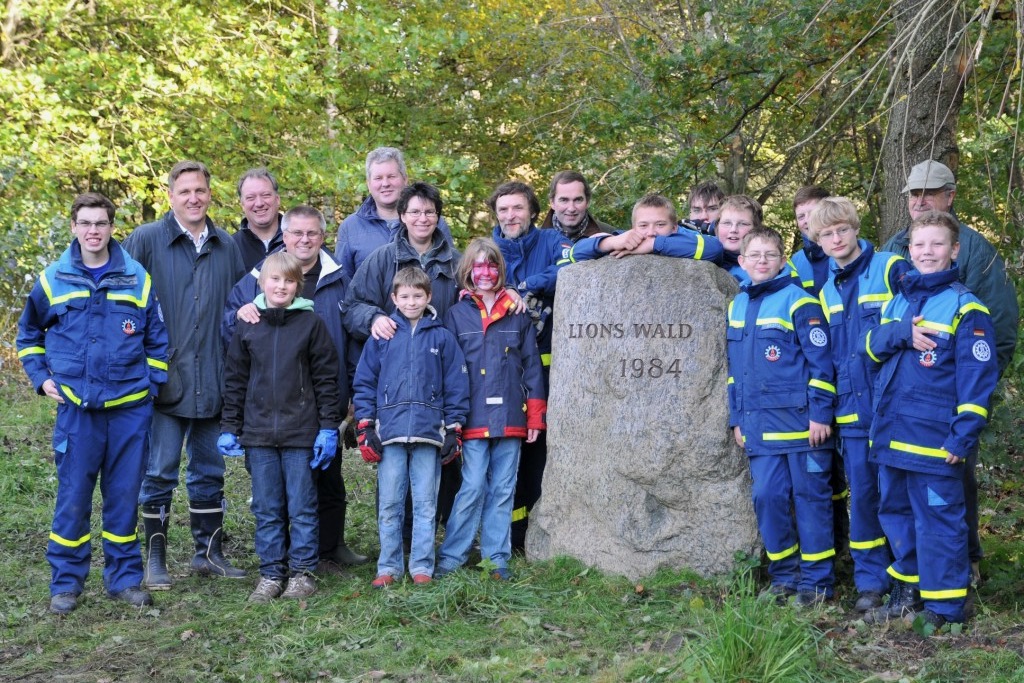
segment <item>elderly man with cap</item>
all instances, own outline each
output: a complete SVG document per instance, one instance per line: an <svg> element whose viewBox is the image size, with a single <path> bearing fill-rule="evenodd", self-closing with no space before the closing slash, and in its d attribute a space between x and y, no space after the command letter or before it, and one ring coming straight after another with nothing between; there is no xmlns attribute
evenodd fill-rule
<svg viewBox="0 0 1024 683"><path fill-rule="evenodd" d="M959 253L955 263L959 269L959 280L988 307L995 330L996 350L1000 373L1004 372L1012 357L1016 346L1019 312L1014 285L1007 275L1004 261L993 246L981 234L960 222ZM912 220L932 209L953 214L952 206L956 191L955 175L947 166L935 160L925 160L912 168L902 192L908 193L908 205ZM969 455L963 474L969 531L968 550L975 582L980 580L979 562L982 555L978 527L977 481L975 471L977 452ZM882 250L897 253L909 259L908 229L902 229L887 241Z"/></svg>

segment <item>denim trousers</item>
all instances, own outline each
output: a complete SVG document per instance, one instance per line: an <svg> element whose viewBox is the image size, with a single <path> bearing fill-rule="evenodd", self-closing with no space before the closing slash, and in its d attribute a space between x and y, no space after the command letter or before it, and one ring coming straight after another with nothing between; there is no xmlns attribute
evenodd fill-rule
<svg viewBox="0 0 1024 683"><path fill-rule="evenodd" d="M178 484L182 446L184 441L187 456L186 483L189 501L221 501L223 494L225 463L216 446L220 431L219 418L187 418L166 414L157 409L153 414L151 426L149 460L139 498L139 505L170 505L174 490Z"/></svg>
<svg viewBox="0 0 1024 683"><path fill-rule="evenodd" d="M435 445L419 443L396 443L385 445L377 471L379 500L378 523L381 550L378 562L377 575L401 576L403 571L402 529L404 524L406 495L411 486L413 525L408 567L410 574L434 575L434 542L436 527L437 496L441 470L439 450Z"/></svg>
<svg viewBox="0 0 1024 683"><path fill-rule="evenodd" d="M311 448L250 447L246 449L251 468L252 488L252 511L256 521L255 548L260 561L260 575L267 578L283 579L292 574L315 571L318 563L318 535L317 490L310 464L313 454Z"/></svg>
<svg viewBox="0 0 1024 683"><path fill-rule="evenodd" d="M481 558L490 560L498 568L507 568L511 553L511 518L522 440L518 438L493 438L489 439L472 439L464 442L462 471L463 483L457 495L446 528L445 537L439 552L438 565L443 571L452 571L466 562L476 533L480 530Z"/></svg>

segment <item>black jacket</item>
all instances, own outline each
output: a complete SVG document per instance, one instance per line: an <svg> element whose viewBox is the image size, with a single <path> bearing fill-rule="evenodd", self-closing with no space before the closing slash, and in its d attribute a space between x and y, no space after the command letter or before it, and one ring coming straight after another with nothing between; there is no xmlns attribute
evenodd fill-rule
<svg viewBox="0 0 1024 683"><path fill-rule="evenodd" d="M299 298L288 309L266 308L261 294L255 302L262 309L260 321L254 325L240 321L228 349L221 426L223 432L235 434L243 446L287 447L311 448L320 429L337 429L342 418L338 378L338 355L326 326L313 310L312 302Z"/></svg>

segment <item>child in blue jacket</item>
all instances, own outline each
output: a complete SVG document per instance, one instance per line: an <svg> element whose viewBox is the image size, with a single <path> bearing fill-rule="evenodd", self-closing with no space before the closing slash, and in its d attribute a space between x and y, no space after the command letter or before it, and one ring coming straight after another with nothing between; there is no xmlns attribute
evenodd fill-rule
<svg viewBox="0 0 1024 683"><path fill-rule="evenodd" d="M458 282L465 288L458 303L446 315L446 326L456 335L469 367L470 407L464 430L463 482L455 500L438 557L438 575L449 573L464 564L479 528L481 557L493 563L492 577L502 580L510 579L508 565L511 554L511 523L521 443L534 443L545 427L546 393L535 329L529 316L514 314L515 305L505 290L505 266L501 252L495 241L478 237L467 248L458 268Z"/></svg>
<svg viewBox="0 0 1024 683"><path fill-rule="evenodd" d="M832 598L834 545L830 477L833 443L831 431L835 393L828 329L818 301L801 288L786 270L782 239L774 230L759 228L750 231L742 240L738 262L750 278L728 307L728 341L730 421L737 444L747 452L753 483L753 501L759 528L769 558L770 594L782 601L795 594L798 606L812 606Z"/></svg>
<svg viewBox="0 0 1024 683"><path fill-rule="evenodd" d="M821 198L809 215L809 233L815 244L819 244L828 256L829 276L821 288L820 297L824 314L830 328L837 389L836 423L840 437L840 448L850 492L849 546L854 565L854 581L858 594L854 610L864 612L882 606L882 596L889 592L890 578L887 573L891 556L879 519L878 465L868 461L868 436L873 414L872 401L877 365L858 352L863 334L879 322L882 308L894 296L898 281L911 267L900 255L876 251L868 241L858 239L860 223L856 209L850 200L842 197Z"/></svg>
<svg viewBox="0 0 1024 683"><path fill-rule="evenodd" d="M881 312L881 324L866 333L862 353L881 366L875 390L875 416L871 428L871 459L879 464L880 519L895 557L887 572L895 581L889 602L880 617L914 617L918 614L936 629L948 622L965 621L965 602L970 583L965 502L961 471L968 457L977 450L980 433L987 421L991 399L999 374L992 321L988 309L958 279L959 223L950 214L932 210L915 218L908 231L910 257L915 269L899 280L899 291Z"/></svg>
<svg viewBox="0 0 1024 683"><path fill-rule="evenodd" d="M367 463L378 463L378 523L381 551L373 587L382 589L395 583L403 574L402 532L407 491L411 486L413 523L408 568L415 584L429 584L433 576L437 497L442 465L457 459L461 453L461 432L469 407L469 386L464 356L454 336L441 324L430 305L431 277L418 267L407 267L397 272L393 281L391 298L397 309L389 316L398 326L392 339L367 339L356 371L354 383L354 405L361 455Z"/></svg>

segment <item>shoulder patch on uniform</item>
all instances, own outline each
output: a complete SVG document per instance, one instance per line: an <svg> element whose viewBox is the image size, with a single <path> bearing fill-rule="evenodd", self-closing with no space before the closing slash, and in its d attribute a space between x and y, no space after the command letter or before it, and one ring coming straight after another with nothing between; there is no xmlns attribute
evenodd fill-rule
<svg viewBox="0 0 1024 683"><path fill-rule="evenodd" d="M972 346L972 354L977 361L984 362L988 361L992 358L991 348L987 341L983 340L977 340Z"/></svg>
<svg viewBox="0 0 1024 683"><path fill-rule="evenodd" d="M809 338L812 344L817 347L823 347L827 345L828 339L824 330L819 327L814 327L809 334Z"/></svg>

